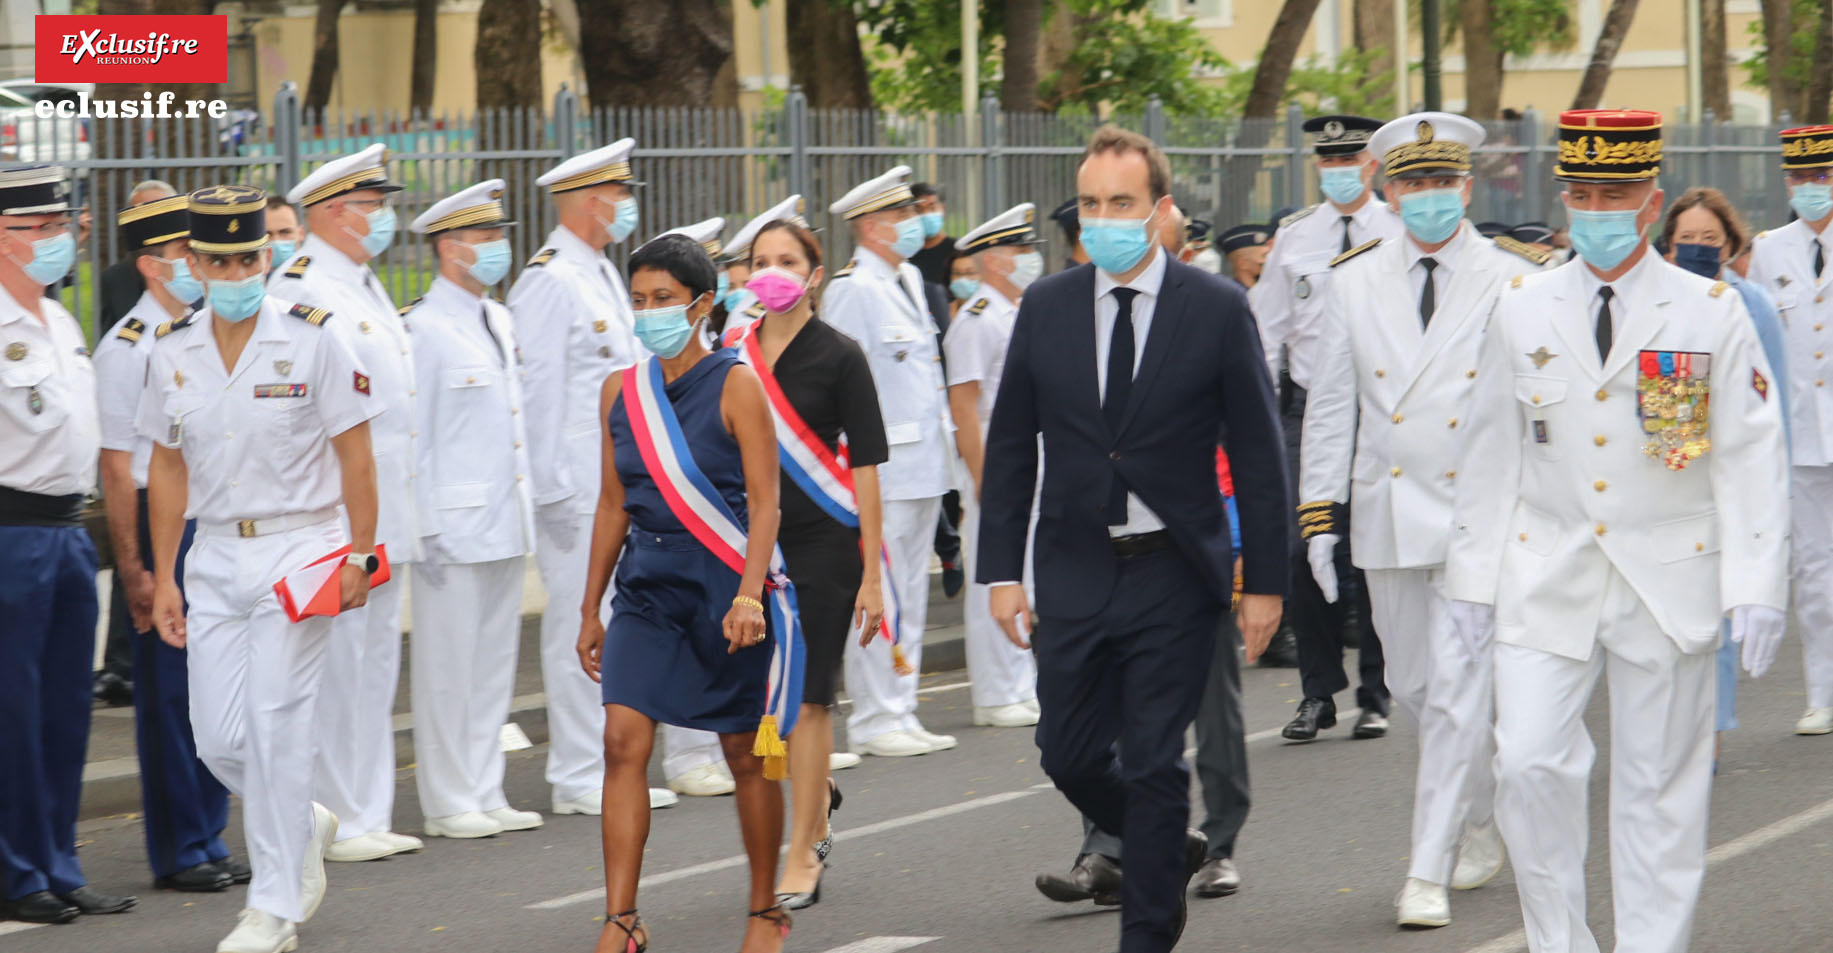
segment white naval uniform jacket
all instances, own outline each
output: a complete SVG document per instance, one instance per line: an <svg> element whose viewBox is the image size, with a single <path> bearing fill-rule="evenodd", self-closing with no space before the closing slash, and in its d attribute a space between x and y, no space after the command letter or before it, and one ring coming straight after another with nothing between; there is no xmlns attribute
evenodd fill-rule
<svg viewBox="0 0 1833 953"><path fill-rule="evenodd" d="M0 487L44 495L88 493L96 486L100 443L96 376L80 324L59 303L47 298L38 302L43 322L0 289Z"/></svg>
<svg viewBox="0 0 1833 953"><path fill-rule="evenodd" d="M1288 348L1290 379L1307 390L1312 386L1323 345L1323 307L1332 274L1331 261L1343 252L1341 212L1326 202L1294 214L1281 223L1258 282L1250 292L1249 302L1259 328L1272 379L1279 387L1282 344ZM1372 197L1353 215L1350 230L1352 249L1379 237L1385 245L1405 238L1404 226L1392 209Z"/></svg>
<svg viewBox="0 0 1833 953"><path fill-rule="evenodd" d="M269 294L287 302L297 302L331 311L335 316L326 329L340 337L371 379L371 396L381 411L371 422L370 433L375 462L378 503L376 542L385 543L392 565L416 561L421 531L417 524L414 406L415 399L413 345L409 326L368 267L355 262L315 234L308 237L287 266L275 271L268 281Z"/></svg>
<svg viewBox="0 0 1833 953"><path fill-rule="evenodd" d="M561 225L550 234L546 246L530 260L513 285L507 300L524 360L525 430L528 436L532 501L537 507L568 500L583 513L596 507L601 464L599 400L604 379L649 355L635 340L628 292L607 258Z"/></svg>
<svg viewBox="0 0 1833 953"><path fill-rule="evenodd" d="M1337 265L1326 296L1319 364L1309 389L1301 449L1300 500L1350 503L1349 537L1358 567L1382 570L1433 566L1444 563L1461 451L1470 429L1466 424L1484 326L1498 293L1514 275L1539 268L1537 264L1498 248L1465 223L1440 256L1448 264L1436 277L1436 309L1431 323L1423 329L1418 309L1420 281L1407 248L1410 238L1387 242Z"/></svg>
<svg viewBox="0 0 1833 953"><path fill-rule="evenodd" d="M172 318L149 291L145 291L130 310L98 342L93 355L96 376L102 450L129 452L131 477L137 488L146 488L152 441L139 433L139 405L147 378L147 364L156 339L156 329Z"/></svg>
<svg viewBox="0 0 1833 953"><path fill-rule="evenodd" d="M819 317L859 342L866 355L878 393L890 456L878 469L883 500L923 500L944 495L951 488L953 423L949 416L936 327L924 303L920 272L906 262L894 268L876 253L861 249L852 263L836 274L823 291Z"/></svg>
<svg viewBox="0 0 1833 953"><path fill-rule="evenodd" d="M1793 464L1801 466L1833 466L1833 235L1818 236L1800 220L1759 235L1754 242L1747 279L1768 291L1774 299L1785 329L1788 348ZM1813 273L1814 241L1822 241L1825 267L1817 280Z"/></svg>
<svg viewBox="0 0 1833 953"><path fill-rule="evenodd" d="M510 314L501 303L475 295L445 277L437 277L425 296L406 312L416 329L417 428L421 436L416 444L418 484L423 487L419 520L423 535L440 537L442 546L456 563L488 562L521 556L533 551L535 537L521 391L522 371Z"/></svg>
<svg viewBox="0 0 1833 953"><path fill-rule="evenodd" d="M1447 564L1447 594L1452 599L1494 605L1498 641L1584 661L1594 650L1610 568L1631 585L1663 633L1688 655L1715 649L1723 612L1742 604L1785 608L1788 583L1788 466L1777 394L1770 389L1771 373L1739 294L1728 286L1695 276L1645 251L1615 307L1615 335L1608 365L1600 369L1594 335L1595 295L1586 281L1583 260L1508 282L1486 327L1457 485L1454 529ZM1709 354L1709 451L1678 472L1647 453L1638 413L1638 364L1642 350Z"/></svg>

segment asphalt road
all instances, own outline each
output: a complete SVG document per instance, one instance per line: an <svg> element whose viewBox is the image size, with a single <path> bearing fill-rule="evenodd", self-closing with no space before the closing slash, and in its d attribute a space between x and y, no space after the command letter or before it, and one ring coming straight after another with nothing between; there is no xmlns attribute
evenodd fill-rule
<svg viewBox="0 0 1833 953"><path fill-rule="evenodd" d="M962 740L957 750L908 760L873 760L836 776L847 795L822 904L798 915L787 949L809 953L985 951L1103 953L1113 950L1119 920L1112 910L1049 903L1031 887L1035 872L1069 865L1079 839L1079 820L1042 777L1029 730L973 729L964 672L926 677L923 721ZM1405 873L1414 734L1403 718L1387 740L1351 741L1345 724L1312 745L1288 746L1276 733L1297 701L1295 671L1249 669L1245 682L1255 805L1237 852L1246 885L1234 898L1194 901L1183 949L1251 953L1509 953L1525 949L1512 874L1454 900L1452 926L1413 933L1394 927L1392 901ZM582 953L591 949L603 913L598 832L595 818L550 817L545 828L478 841L430 840L425 853L330 869L331 894L301 936L302 951ZM1800 738L1789 733L1802 705L1799 658L1791 644L1775 674L1743 685L1741 730L1727 736L1714 798L1711 864L1692 948L1694 952L1829 953L1833 941L1833 738ZM140 823L131 815L83 822L82 858L91 884L141 895L137 911L52 928L0 922L0 952L58 953L208 951L233 924L243 889L201 896L154 892L144 865ZM735 950L742 928L745 876L731 802L696 798L654 815L641 901L656 953ZM1611 946L1602 770L1593 785L1591 921L1605 950ZM512 804L546 810L540 746L510 755L509 791ZM410 768L401 773L397 829L416 832L420 818ZM1606 718L1601 689L1591 705L1592 724L1601 730ZM239 851L239 820L227 837ZM1600 769L1609 750L1600 733Z"/></svg>

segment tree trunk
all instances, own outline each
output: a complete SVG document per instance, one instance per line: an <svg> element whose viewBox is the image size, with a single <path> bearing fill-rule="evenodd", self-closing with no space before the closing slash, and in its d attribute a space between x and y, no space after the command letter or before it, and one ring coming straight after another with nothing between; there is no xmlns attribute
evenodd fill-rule
<svg viewBox="0 0 1833 953"><path fill-rule="evenodd" d="M669 4L649 0L581 0L581 51L588 96L593 106L705 106L713 101L719 72L733 54L733 32L729 0L672 0Z"/></svg>
<svg viewBox="0 0 1833 953"><path fill-rule="evenodd" d="M1035 112L1038 108L1038 62L1042 44L1043 0L1005 0L1003 76L1000 96L1002 109L1007 112Z"/></svg>
<svg viewBox="0 0 1833 953"><path fill-rule="evenodd" d="M1053 104L1068 101L1080 82L1080 77L1066 75L1064 71L1079 42L1078 38L1089 35L1100 15L1075 12L1068 0L1049 0L1037 58L1037 74L1039 82L1038 110L1054 112Z"/></svg>
<svg viewBox="0 0 1833 953"><path fill-rule="evenodd" d="M432 110L437 53L436 32L438 0L414 0L413 43L410 86L410 109L424 112Z"/></svg>
<svg viewBox="0 0 1833 953"><path fill-rule="evenodd" d="M476 76L476 101L478 108L521 107L539 108L543 104L540 70L540 0L484 0L478 12L474 69Z"/></svg>
<svg viewBox="0 0 1833 953"><path fill-rule="evenodd" d="M873 104L868 74L859 40L857 21L849 0L788 0L786 7L786 32L792 39L788 45L792 83L801 87L811 108L830 109L871 109Z"/></svg>
<svg viewBox="0 0 1833 953"><path fill-rule="evenodd" d="M1779 122L1784 112L1791 112L1797 101L1797 87L1789 76L1789 64L1791 57L1791 40L1794 29L1792 0L1761 0L1762 21L1764 26L1768 90L1771 106L1771 122Z"/></svg>
<svg viewBox="0 0 1833 953"><path fill-rule="evenodd" d="M1383 54L1369 64L1370 77L1390 77L1394 70L1395 43L1393 17L1393 0L1354 0L1353 11L1354 41L1358 50L1365 52L1376 49L1383 49ZM1397 104L1396 112L1403 110L1406 104Z"/></svg>
<svg viewBox="0 0 1833 953"><path fill-rule="evenodd" d="M1491 28L1491 0L1463 0L1460 4L1460 32L1465 59L1466 115L1480 122L1499 118L1502 77L1502 55L1494 41Z"/></svg>
<svg viewBox="0 0 1833 953"><path fill-rule="evenodd" d="M1285 0L1272 27L1255 72L1253 83L1244 105L1243 114L1245 118L1272 118L1276 116L1296 54L1321 0Z"/></svg>
<svg viewBox="0 0 1833 953"><path fill-rule="evenodd" d="M339 63L338 21L344 0L317 0L317 12L315 26L315 43L308 81L301 105L308 111L322 113L330 99Z"/></svg>
<svg viewBox="0 0 1833 953"><path fill-rule="evenodd" d="M1833 98L1833 4L1824 0L1819 6L1816 44L1809 81L1805 90L1800 119L1803 124L1824 124L1828 122L1830 102Z"/></svg>
<svg viewBox="0 0 1833 953"><path fill-rule="evenodd" d="M1701 0L1701 26L1703 108L1711 111L1719 122L1729 122L1732 118L1729 74L1731 66L1728 50L1725 0Z"/></svg>
<svg viewBox="0 0 1833 953"><path fill-rule="evenodd" d="M1597 38L1593 53L1571 107L1575 109L1595 109L1602 100L1612 71L1614 60L1631 25L1636 11L1638 0L1613 0Z"/></svg>

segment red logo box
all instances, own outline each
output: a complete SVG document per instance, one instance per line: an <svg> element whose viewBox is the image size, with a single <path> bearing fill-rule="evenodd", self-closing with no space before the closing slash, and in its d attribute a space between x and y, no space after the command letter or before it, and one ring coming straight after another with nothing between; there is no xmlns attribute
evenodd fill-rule
<svg viewBox="0 0 1833 953"><path fill-rule="evenodd" d="M227 16L222 15L36 15L35 20L35 81L42 83L109 82L136 83L227 82Z"/></svg>

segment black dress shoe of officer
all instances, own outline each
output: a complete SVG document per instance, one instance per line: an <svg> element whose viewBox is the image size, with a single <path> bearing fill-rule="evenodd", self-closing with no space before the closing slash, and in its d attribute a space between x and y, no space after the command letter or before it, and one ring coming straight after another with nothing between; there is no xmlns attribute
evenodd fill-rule
<svg viewBox="0 0 1833 953"><path fill-rule="evenodd" d="M82 915L98 915L125 913L137 904L137 897L112 895L99 892L84 885L69 893L59 895L60 899L78 908Z"/></svg>
<svg viewBox="0 0 1833 953"><path fill-rule="evenodd" d="M1387 733L1389 725L1388 720L1383 714L1372 710L1364 710L1358 718L1352 730L1353 737L1357 739L1372 739L1384 737Z"/></svg>
<svg viewBox="0 0 1833 953"><path fill-rule="evenodd" d="M245 885L252 881L252 871L249 864L231 857L215 863L229 874L234 884Z"/></svg>
<svg viewBox="0 0 1833 953"><path fill-rule="evenodd" d="M1206 898L1214 898L1232 895L1238 891L1241 883L1240 874L1231 858L1217 858L1206 862L1193 881L1195 895Z"/></svg>
<svg viewBox="0 0 1833 953"><path fill-rule="evenodd" d="M1309 741L1314 740L1320 730L1332 728L1336 726L1336 707L1333 700L1308 697L1302 701L1294 717L1282 731L1283 738L1295 741Z"/></svg>
<svg viewBox="0 0 1833 953"><path fill-rule="evenodd" d="M39 891L13 899L0 901L0 920L14 920L24 922L50 924L70 923L82 913L78 907L59 898L48 891Z"/></svg>
<svg viewBox="0 0 1833 953"><path fill-rule="evenodd" d="M1179 893L1179 913L1176 930L1173 937L1173 947L1180 940L1186 926L1188 917L1188 891L1192 880L1203 867L1208 848L1207 836L1195 829L1187 829L1184 850L1186 881L1186 890Z"/></svg>
<svg viewBox="0 0 1833 953"><path fill-rule="evenodd" d="M1050 873L1036 875L1035 884L1040 893L1052 900L1067 903L1092 900L1101 905L1117 905L1122 878L1121 870L1117 863L1102 855L1092 853L1082 855L1067 874Z"/></svg>
<svg viewBox="0 0 1833 953"><path fill-rule="evenodd" d="M110 672L103 672L94 677L93 694L95 698L110 707L123 707L133 704L133 688L132 683L120 675Z"/></svg>
<svg viewBox="0 0 1833 953"><path fill-rule="evenodd" d="M216 892L225 890L234 883L231 875L215 863L205 862L155 879L154 884L157 889L185 892Z"/></svg>

